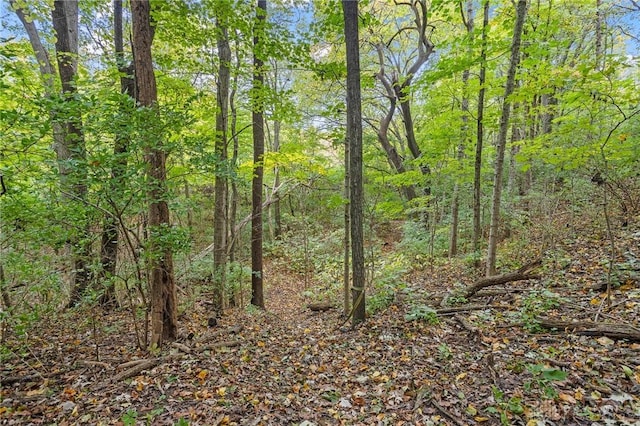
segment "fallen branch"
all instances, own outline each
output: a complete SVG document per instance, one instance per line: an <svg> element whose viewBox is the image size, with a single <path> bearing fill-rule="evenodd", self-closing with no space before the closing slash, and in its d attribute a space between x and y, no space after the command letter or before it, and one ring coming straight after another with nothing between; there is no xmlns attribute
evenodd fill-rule
<svg viewBox="0 0 640 426"><path fill-rule="evenodd" d="M215 339L224 335L228 335L237 334L243 330L243 325L236 325L223 330L217 330L211 333L207 333L199 338L195 340L195 343L204 343Z"/></svg>
<svg viewBox="0 0 640 426"><path fill-rule="evenodd" d="M0 376L0 385L5 386L11 384L24 382L37 381L54 377L61 375L67 372L62 370L52 373L37 373L29 375L19 376Z"/></svg>
<svg viewBox="0 0 640 426"><path fill-rule="evenodd" d="M480 333L479 329L474 326L465 319L459 315L455 315L454 317L456 321L458 321L463 328L470 333L474 335L479 335Z"/></svg>
<svg viewBox="0 0 640 426"><path fill-rule="evenodd" d="M145 370L150 369L154 367L160 363L160 358L153 358L155 359L150 359L145 362L139 364L118 374L109 380L112 384L135 376Z"/></svg>
<svg viewBox="0 0 640 426"><path fill-rule="evenodd" d="M307 305L307 306L311 311L318 312L322 312L327 311L334 308L334 306L329 302L318 302L320 303L316 303Z"/></svg>
<svg viewBox="0 0 640 426"><path fill-rule="evenodd" d="M556 329L574 333L579 335L594 336L605 336L614 339L626 339L630 341L640 341L640 329L627 324L609 323L596 323L589 321L580 321L576 322L555 320L547 318L538 318L537 321L541 327L549 329Z"/></svg>
<svg viewBox="0 0 640 426"><path fill-rule="evenodd" d="M227 348L239 346L241 345L243 341L241 340L234 340L230 341L227 341L219 342L198 348L199 351L202 352L209 350L222 348L226 347Z"/></svg>
<svg viewBox="0 0 640 426"><path fill-rule="evenodd" d="M462 297L469 298L475 295L478 291L487 287L518 281L537 279L541 277L535 274L531 274L532 270L542 265L542 259L538 259L522 267L517 271L489 277L483 278L477 281L463 290Z"/></svg>
<svg viewBox="0 0 640 426"><path fill-rule="evenodd" d="M171 345L172 347L177 349L185 353L190 354L193 352L192 348L186 345L176 342L172 342Z"/></svg>

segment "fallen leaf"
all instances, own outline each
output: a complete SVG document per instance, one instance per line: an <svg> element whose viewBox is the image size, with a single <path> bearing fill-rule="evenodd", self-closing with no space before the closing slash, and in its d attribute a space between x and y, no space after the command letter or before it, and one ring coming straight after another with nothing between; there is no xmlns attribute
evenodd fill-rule
<svg viewBox="0 0 640 426"><path fill-rule="evenodd" d="M597 341L599 343L603 346L612 346L615 342L611 339L605 336L601 336L603 337L598 338Z"/></svg>
<svg viewBox="0 0 640 426"><path fill-rule="evenodd" d="M558 396L560 400L571 404L575 404L576 403L576 399L572 396L568 394L564 393L560 393Z"/></svg>

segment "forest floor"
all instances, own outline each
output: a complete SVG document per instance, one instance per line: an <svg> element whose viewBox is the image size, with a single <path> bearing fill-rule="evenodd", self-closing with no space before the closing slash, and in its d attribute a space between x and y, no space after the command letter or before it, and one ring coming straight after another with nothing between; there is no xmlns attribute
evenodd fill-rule
<svg viewBox="0 0 640 426"><path fill-rule="evenodd" d="M436 300L456 282L471 283L463 266L451 263L438 268L438 272L414 271L388 308L369 317L364 324L352 330L337 307L320 313L308 310L300 276L282 269L281 263L268 262L265 270L267 310L231 309L210 328L206 303L197 303L181 316L181 340L154 355L137 350L131 318L126 311L106 313L96 309L71 311L38 321L39 326L20 337L9 336L0 371L0 425L69 425L73 424L110 425L468 425L480 424L569 425L638 425L640 417L640 342L632 336L640 317L640 231L625 230L617 238L619 274L608 305L605 292L594 289L606 276L608 247L602 235L591 234L563 241L553 260L546 259L539 279L492 287L470 301L456 300L460 312L434 313L444 305ZM596 321L607 330L628 324L629 338L605 332L600 328L542 329L536 319L541 316L569 321Z"/></svg>

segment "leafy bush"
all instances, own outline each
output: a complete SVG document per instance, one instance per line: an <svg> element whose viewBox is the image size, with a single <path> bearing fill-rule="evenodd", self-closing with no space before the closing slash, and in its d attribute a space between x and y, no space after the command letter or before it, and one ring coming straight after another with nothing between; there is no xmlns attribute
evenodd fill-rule
<svg viewBox="0 0 640 426"><path fill-rule="evenodd" d="M416 305L411 308L409 312L405 316L405 320L410 321L424 321L431 325L435 325L439 323L439 319L436 310L429 306L425 305Z"/></svg>

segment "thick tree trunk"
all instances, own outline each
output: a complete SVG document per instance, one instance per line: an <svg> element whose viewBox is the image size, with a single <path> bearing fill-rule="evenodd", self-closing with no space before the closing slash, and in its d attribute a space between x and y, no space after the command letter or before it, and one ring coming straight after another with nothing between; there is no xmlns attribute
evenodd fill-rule
<svg viewBox="0 0 640 426"><path fill-rule="evenodd" d="M347 139L350 150L350 174L351 178L350 201L352 264L352 283L353 313L352 322L354 326L365 320L365 283L363 221L363 214L364 194L363 190L362 137L362 122L359 49L358 14L358 1L342 0L342 6L344 14L344 30L346 46L347 72Z"/></svg>
<svg viewBox="0 0 640 426"><path fill-rule="evenodd" d="M227 190L227 137L229 101L230 71L231 52L229 43L227 25L223 18L218 17L217 22L218 27L217 36L217 42L219 62L219 68L217 90L216 130L215 150L216 156L215 200L214 215L214 248L213 252L214 262L214 284L213 307L218 313L222 313L224 306L225 275L227 255L226 238L227 230L226 223L227 201L228 197ZM228 11L222 11L223 15Z"/></svg>
<svg viewBox="0 0 640 426"><path fill-rule="evenodd" d="M143 133L149 139L144 141L149 190L149 201L148 224L150 231L149 239L150 263L151 323L152 321L151 347L161 347L164 342L174 340L177 336L177 300L171 249L159 243L160 234L171 225L167 201L166 174L166 156L159 132L155 121L159 120L157 108L157 91L151 51L153 35L150 19L150 0L132 0L133 47L134 52L138 101L145 119L140 125L152 127Z"/></svg>
<svg viewBox="0 0 640 426"><path fill-rule="evenodd" d="M527 0L519 0L517 6L516 20L511 48L511 54L510 61L505 88L497 145L494 179L493 197L487 260L486 276L490 276L495 274L495 269L500 218L500 210L503 175L503 168L511 108L509 97L514 92L516 71L519 61L521 40L527 8Z"/></svg>
<svg viewBox="0 0 640 426"><path fill-rule="evenodd" d="M480 62L478 103L477 108L477 122L476 145L474 167L473 200L473 239L472 243L473 247L476 268L480 267L480 249L481 227L481 181L482 161L484 130L484 108L487 52L487 34L489 27L489 0L485 0L483 8L483 20Z"/></svg>
<svg viewBox="0 0 640 426"><path fill-rule="evenodd" d="M252 293L251 304L261 308L265 308L263 290L263 260L262 247L263 239L262 206L263 166L265 131L264 133L264 119L263 115L264 107L261 100L261 96L256 93L253 102L252 120L253 124L253 146L254 174L252 182L252 216L251 239L252 274ZM263 56L264 36L264 25L266 18L267 0L258 0L254 33L254 69L253 84L255 92L261 92L264 85Z"/></svg>

